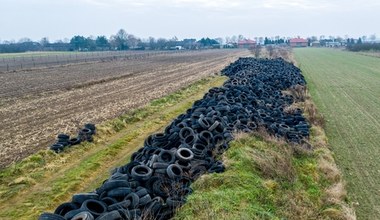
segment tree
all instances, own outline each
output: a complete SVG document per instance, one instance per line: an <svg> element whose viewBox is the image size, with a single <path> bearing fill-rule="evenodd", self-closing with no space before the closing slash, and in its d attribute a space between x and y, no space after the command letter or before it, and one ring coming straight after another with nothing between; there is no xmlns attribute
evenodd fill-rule
<svg viewBox="0 0 380 220"><path fill-rule="evenodd" d="M73 49L76 50L82 50L86 49L88 45L87 44L87 39L85 37L77 35L78 36L74 36L70 41L70 44Z"/></svg>
<svg viewBox="0 0 380 220"><path fill-rule="evenodd" d="M216 40L212 39L211 39L207 37L208 38L203 38L197 42L199 43L204 47L208 47L219 44Z"/></svg>
<svg viewBox="0 0 380 220"><path fill-rule="evenodd" d="M109 48L109 43L107 38L105 37L107 36L98 36L95 41L96 46L103 49Z"/></svg>
<svg viewBox="0 0 380 220"><path fill-rule="evenodd" d="M133 49L137 48L137 46L139 42L140 40L141 42L141 40L137 38L133 35L128 35L127 38L127 42L128 48L135 48Z"/></svg>
<svg viewBox="0 0 380 220"><path fill-rule="evenodd" d="M20 43L24 43L31 42L33 41L29 38L24 37L26 38L22 38L17 42Z"/></svg>
<svg viewBox="0 0 380 220"><path fill-rule="evenodd" d="M49 43L50 43L48 38L47 37L43 37L43 39L42 37L39 43L44 47L47 47L45 46L49 45Z"/></svg>
<svg viewBox="0 0 380 220"><path fill-rule="evenodd" d="M266 37L264 39L264 45L266 45L270 44L270 40Z"/></svg>
<svg viewBox="0 0 380 220"><path fill-rule="evenodd" d="M149 37L148 44L150 49L153 50L157 48L156 46L156 42L155 38L151 37Z"/></svg>
<svg viewBox="0 0 380 220"><path fill-rule="evenodd" d="M362 44L362 39L360 37L357 42L357 44Z"/></svg>
<svg viewBox="0 0 380 220"><path fill-rule="evenodd" d="M231 37L230 42L231 43L237 43L238 41L238 37L235 35Z"/></svg>
<svg viewBox="0 0 380 220"><path fill-rule="evenodd" d="M376 38L376 34L372 34L370 37L370 38L371 41L375 41L377 37Z"/></svg>
<svg viewBox="0 0 380 220"><path fill-rule="evenodd" d="M111 36L110 41L111 45L117 50L124 50L128 49L128 45L127 43L128 39L128 35L124 29L120 29L116 34L116 35Z"/></svg>
<svg viewBox="0 0 380 220"><path fill-rule="evenodd" d="M158 40L157 38L157 42L156 45L157 43L157 48L160 49L166 49L167 40L163 38L159 38Z"/></svg>
<svg viewBox="0 0 380 220"><path fill-rule="evenodd" d="M223 44L223 38L219 37L214 39L220 44Z"/></svg>

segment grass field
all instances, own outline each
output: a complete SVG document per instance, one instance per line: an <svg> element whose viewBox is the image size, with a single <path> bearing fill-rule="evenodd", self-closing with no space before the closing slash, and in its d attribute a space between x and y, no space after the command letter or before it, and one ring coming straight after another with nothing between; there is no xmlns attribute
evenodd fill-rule
<svg viewBox="0 0 380 220"><path fill-rule="evenodd" d="M304 48L306 49L295 49L295 57L308 82L312 97L326 120L326 131L329 143L335 154L337 162L345 177L351 201L357 203L357 213L358 219L379 219L380 211L380 142L380 59L353 53L337 50Z"/></svg>

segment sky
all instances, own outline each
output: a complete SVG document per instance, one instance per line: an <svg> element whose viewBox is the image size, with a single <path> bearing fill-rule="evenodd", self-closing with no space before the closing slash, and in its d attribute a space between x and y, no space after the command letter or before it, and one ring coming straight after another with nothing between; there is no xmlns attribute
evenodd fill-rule
<svg viewBox="0 0 380 220"><path fill-rule="evenodd" d="M284 37L335 36L356 38L365 35L369 36L375 34L380 38L380 0L365 0L357 1L335 0L180 0L42 0L0 0L0 41L11 40L17 41L22 38L29 38L36 41L47 36L51 42L65 38L70 39L73 35L92 36L104 35L108 37L115 33L122 28L128 33L141 38L156 37L171 38L175 36L179 39L208 37L212 38L229 36L241 34L247 38L266 36L270 37L279 36Z"/></svg>

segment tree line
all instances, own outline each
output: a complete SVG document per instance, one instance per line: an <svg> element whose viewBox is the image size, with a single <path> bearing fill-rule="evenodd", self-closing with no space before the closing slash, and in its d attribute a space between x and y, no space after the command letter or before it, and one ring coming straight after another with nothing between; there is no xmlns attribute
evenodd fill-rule
<svg viewBox="0 0 380 220"><path fill-rule="evenodd" d="M20 39L20 42L6 42L0 43L0 53L10 53L32 51L97 51L120 50L163 50L186 49L192 49L207 48L220 47L221 42L207 37L199 40L193 39L188 39L178 40L178 38L174 37L170 39L160 38L156 39L152 37L143 40L137 37L132 34L128 34L124 29L120 29L117 33L108 38L106 36L86 37L79 35L74 36L69 40L64 41L50 42L46 37L37 42L26 38Z"/></svg>

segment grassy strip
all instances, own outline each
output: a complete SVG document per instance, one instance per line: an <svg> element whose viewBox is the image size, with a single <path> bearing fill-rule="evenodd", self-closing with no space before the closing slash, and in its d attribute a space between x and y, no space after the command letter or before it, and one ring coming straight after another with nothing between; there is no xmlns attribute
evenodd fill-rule
<svg viewBox="0 0 380 220"><path fill-rule="evenodd" d="M380 165L380 150L379 146L380 140L380 62L379 58L367 56L352 52L329 49L304 48L294 50L296 59L302 70L309 85L310 92L316 104L326 120L326 133L331 147L335 154L337 163L344 175L346 181L350 199L357 205L357 214L359 219L379 219L380 213L380 195L379 191L380 181L379 169Z"/></svg>
<svg viewBox="0 0 380 220"><path fill-rule="evenodd" d="M335 164L331 151L327 148L325 135L321 127L322 121L309 97L305 102L297 103L295 107L303 108L306 116L312 124L310 142L303 145L290 145L280 140L275 139L262 132L253 135L237 134L236 140L232 142L229 149L222 157L227 169L224 173L207 175L203 176L193 184L194 193L190 195L186 204L177 211L176 219L355 219L355 215L351 208L346 204L346 194L340 173ZM313 146L315 150L306 150Z"/></svg>
<svg viewBox="0 0 380 220"><path fill-rule="evenodd" d="M68 149L62 154L54 154L48 150L44 150L32 155L24 160L0 171L0 219L36 218L42 211L53 210L59 204L70 199L73 193L93 190L98 185L109 176L109 172L112 168L128 162L130 155L138 149L148 135L161 129L175 117L191 106L194 101L202 97L210 87L219 86L223 83L225 77L211 77L199 81L179 91L154 101L142 108L133 111L103 124L98 127L98 134L94 143L87 143Z"/></svg>

